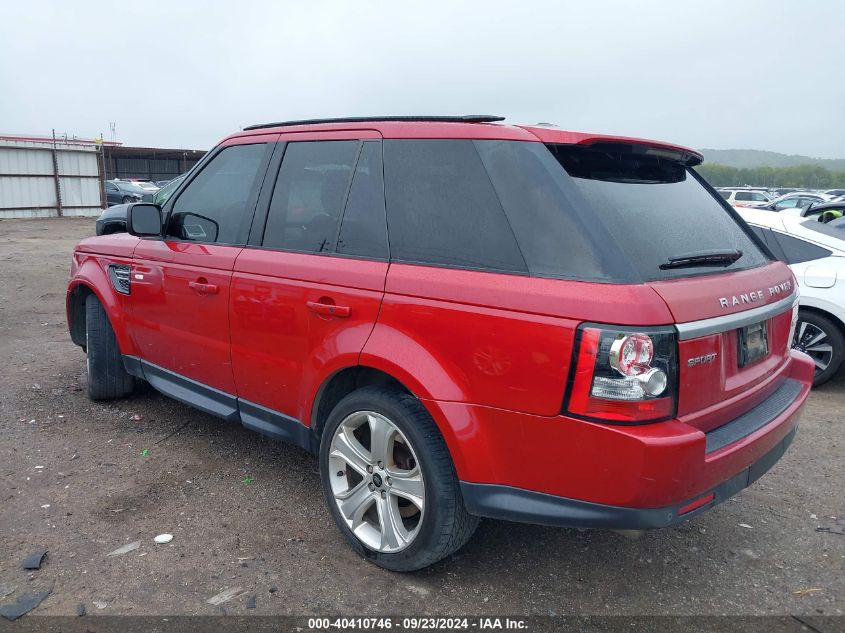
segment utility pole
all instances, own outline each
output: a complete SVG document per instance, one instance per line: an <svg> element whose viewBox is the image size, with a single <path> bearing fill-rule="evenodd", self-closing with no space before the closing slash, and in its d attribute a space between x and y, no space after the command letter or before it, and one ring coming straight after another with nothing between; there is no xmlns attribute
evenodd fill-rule
<svg viewBox="0 0 845 633"><path fill-rule="evenodd" d="M52 157L54 181L56 198L57 214L59 218L63 216L61 189L59 174L59 168L57 154L56 139L55 128L52 131Z"/></svg>

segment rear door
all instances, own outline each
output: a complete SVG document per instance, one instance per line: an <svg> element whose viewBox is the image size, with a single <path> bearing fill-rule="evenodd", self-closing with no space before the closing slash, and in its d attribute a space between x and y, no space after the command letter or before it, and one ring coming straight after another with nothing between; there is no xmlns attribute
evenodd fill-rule
<svg viewBox="0 0 845 633"><path fill-rule="evenodd" d="M143 361L145 377L171 396L176 385L186 378L234 397L235 387L231 366L228 307L231 278L235 260L246 242L258 195L277 135L233 139L217 150L172 202L165 206L168 217L164 239L140 241L134 252L132 271L131 332Z"/></svg>
<svg viewBox="0 0 845 633"><path fill-rule="evenodd" d="M273 160L248 246L237 259L232 283L231 304L232 361L244 424L262 427L263 432L285 436L283 420L293 418L308 424L309 407L317 385L337 368L355 365L378 316L388 265L388 256L382 180L382 142L378 132L357 130L353 132L293 133L281 135L280 160Z"/></svg>

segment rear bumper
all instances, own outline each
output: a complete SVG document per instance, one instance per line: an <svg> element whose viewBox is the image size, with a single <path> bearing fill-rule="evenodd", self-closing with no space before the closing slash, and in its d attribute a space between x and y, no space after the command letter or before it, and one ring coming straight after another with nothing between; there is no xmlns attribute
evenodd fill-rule
<svg viewBox="0 0 845 633"><path fill-rule="evenodd" d="M759 460L744 470L700 497L710 500L696 506L697 498L663 508L633 508L599 504L501 485L481 484L461 482L462 493L468 511L474 515L503 520L563 527L626 529L650 529L670 526L688 519L722 502L753 483L773 466L785 452L795 436L797 428L793 427L789 434Z"/></svg>
<svg viewBox="0 0 845 633"><path fill-rule="evenodd" d="M443 433L452 453L468 509L474 515L551 525L639 529L670 525L710 508L749 485L776 463L792 440L812 382L814 366L808 356L792 351L789 362L764 401L728 423L706 433L677 419L652 424L625 426L588 422L563 416L543 417L466 404L426 401L438 424L450 427Z"/></svg>

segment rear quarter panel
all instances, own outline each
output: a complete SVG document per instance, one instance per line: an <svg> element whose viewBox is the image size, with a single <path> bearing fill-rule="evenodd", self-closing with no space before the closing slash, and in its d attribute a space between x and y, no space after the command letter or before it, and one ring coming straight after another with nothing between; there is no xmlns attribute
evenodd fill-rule
<svg viewBox="0 0 845 633"><path fill-rule="evenodd" d="M542 415L556 415L560 412L570 365L575 329L582 320L649 325L671 323L671 315L662 300L648 286L627 286L542 279L522 276L391 263L387 277L385 295L376 326L362 353L361 364L381 368L405 383L420 398L476 404Z"/></svg>

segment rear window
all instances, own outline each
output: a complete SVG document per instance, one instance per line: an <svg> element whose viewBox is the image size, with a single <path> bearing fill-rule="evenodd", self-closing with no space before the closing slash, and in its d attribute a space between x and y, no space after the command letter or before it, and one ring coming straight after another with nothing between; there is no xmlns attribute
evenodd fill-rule
<svg viewBox="0 0 845 633"><path fill-rule="evenodd" d="M702 184L690 169L647 148L634 148L630 146L582 147L570 145L548 145L549 150L569 177L568 181L580 195L579 205L597 222L601 222L614 239L614 243L644 280L655 280L741 270L760 266L768 261L751 237L720 203ZM715 265L662 269L661 265L674 258L687 254L738 249L743 255L729 266Z"/></svg>

